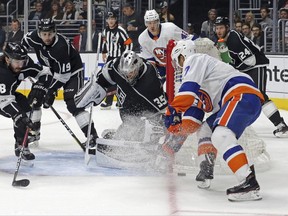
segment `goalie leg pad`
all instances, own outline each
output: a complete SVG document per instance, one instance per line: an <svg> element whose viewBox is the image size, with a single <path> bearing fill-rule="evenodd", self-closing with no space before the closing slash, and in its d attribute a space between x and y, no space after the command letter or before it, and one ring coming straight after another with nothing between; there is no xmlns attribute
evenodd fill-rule
<svg viewBox="0 0 288 216"><path fill-rule="evenodd" d="M74 100L77 108L85 108L94 105L96 106L100 104L106 96L106 92L105 89L96 82L92 82L90 79L89 81L85 83L85 84L74 97Z"/></svg>

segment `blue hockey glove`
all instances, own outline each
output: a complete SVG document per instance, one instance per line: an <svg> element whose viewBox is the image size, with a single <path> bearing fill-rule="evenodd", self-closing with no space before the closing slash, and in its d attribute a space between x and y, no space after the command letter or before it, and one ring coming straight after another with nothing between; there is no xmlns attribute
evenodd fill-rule
<svg viewBox="0 0 288 216"><path fill-rule="evenodd" d="M172 106L168 105L166 112L165 119L165 125L169 132L174 133L174 132L178 132L180 126L182 122L182 113L180 112L178 113Z"/></svg>

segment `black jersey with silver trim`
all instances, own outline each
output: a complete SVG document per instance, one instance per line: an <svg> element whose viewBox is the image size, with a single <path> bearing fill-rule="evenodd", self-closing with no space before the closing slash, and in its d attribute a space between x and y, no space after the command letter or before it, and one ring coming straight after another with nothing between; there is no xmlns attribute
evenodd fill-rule
<svg viewBox="0 0 288 216"><path fill-rule="evenodd" d="M150 63L143 59L144 65L139 72L139 76L135 85L131 86L125 79L121 74L118 69L120 58L115 59L110 61L105 65L103 70L98 74L97 82L102 86L107 88L117 83L117 97L122 107L120 111L128 115L141 116L146 115L143 113L152 113L163 112L168 104L166 95L163 89L158 73L157 69Z"/></svg>
<svg viewBox="0 0 288 216"><path fill-rule="evenodd" d="M229 50L229 53L232 59L231 65L235 68L241 71L247 71L254 68L266 66L269 64L269 60L261 50L260 52L260 47L257 45L251 40L234 30L231 30L228 34L228 36L226 40L226 44ZM256 61L252 63L254 64L246 64L245 61L249 62L249 58L253 58L254 55Z"/></svg>

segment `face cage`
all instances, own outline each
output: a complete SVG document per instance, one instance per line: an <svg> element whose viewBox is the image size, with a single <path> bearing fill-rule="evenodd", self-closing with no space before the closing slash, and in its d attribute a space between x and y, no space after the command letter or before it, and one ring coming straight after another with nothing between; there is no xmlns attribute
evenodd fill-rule
<svg viewBox="0 0 288 216"><path fill-rule="evenodd" d="M124 75L126 82L130 84L132 86L134 86L135 85L137 81L137 77L138 75L136 71L136 69L127 73L125 71L125 75ZM135 76L130 76L133 75Z"/></svg>

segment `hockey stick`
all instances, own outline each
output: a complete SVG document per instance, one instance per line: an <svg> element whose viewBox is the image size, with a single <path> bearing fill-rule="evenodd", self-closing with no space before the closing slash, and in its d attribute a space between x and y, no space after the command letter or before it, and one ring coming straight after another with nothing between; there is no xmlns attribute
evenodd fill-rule
<svg viewBox="0 0 288 216"><path fill-rule="evenodd" d="M13 180L12 182L12 186L17 187L27 187L30 183L31 182L27 179L16 180L16 179L18 175L20 166L22 161L22 157L24 149L24 147L27 147L28 141L27 143L28 137L28 136L30 128L27 127L25 133L22 143L22 148L21 146L20 154L19 154L16 166L16 171L15 169ZM29 119L31 119L34 109L34 107L35 101L33 101L31 110L29 114Z"/></svg>
<svg viewBox="0 0 288 216"><path fill-rule="evenodd" d="M66 123L63 119L54 108L53 106L50 106L51 109L56 116L64 126L70 134L75 140L80 147L81 147L84 152L85 152L85 147L83 145L73 132Z"/></svg>
<svg viewBox="0 0 288 216"><path fill-rule="evenodd" d="M87 166L89 164L91 157L89 154L89 145L91 138L92 119L93 111L93 106L91 106L90 109L89 121L87 135L86 148L85 155L85 159L84 159ZM98 42L97 46L96 61L96 65L95 69L92 73L91 78L91 82L92 82L96 81L94 80L96 76L96 72L98 68L99 60L100 49L101 39L101 33L98 33ZM97 148L97 143L95 147Z"/></svg>
<svg viewBox="0 0 288 216"><path fill-rule="evenodd" d="M80 147L81 147L84 152L85 152L85 147L83 145L73 132L66 123L63 119L54 108L53 106L50 106L51 109L56 116L64 126L70 134L75 140ZM31 83L33 84L35 83L33 79L30 77L28 77Z"/></svg>

